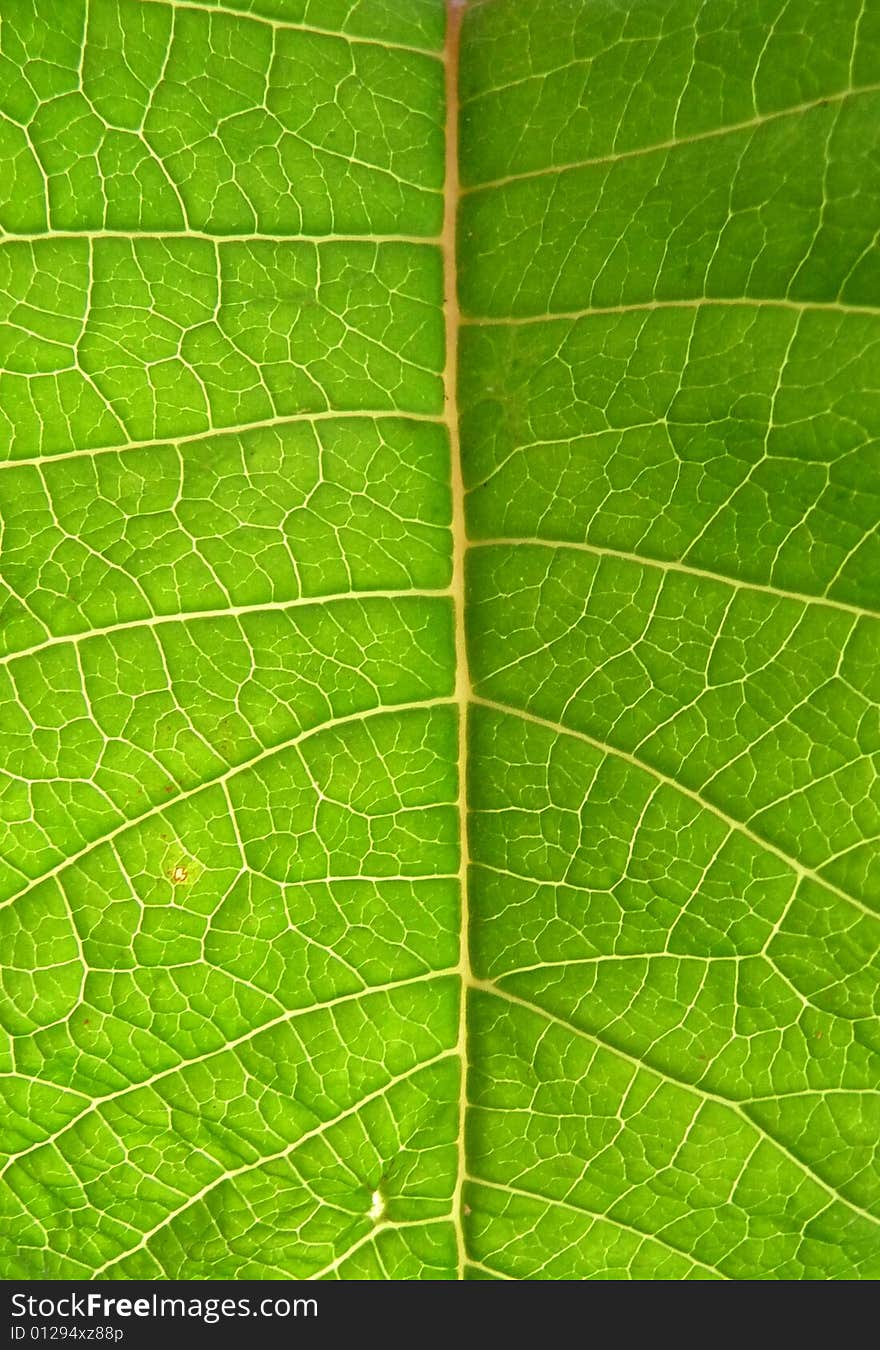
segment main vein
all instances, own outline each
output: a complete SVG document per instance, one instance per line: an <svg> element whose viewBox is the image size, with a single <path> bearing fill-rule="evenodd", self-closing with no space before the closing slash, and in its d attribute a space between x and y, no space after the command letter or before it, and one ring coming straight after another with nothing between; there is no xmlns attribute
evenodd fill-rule
<svg viewBox="0 0 880 1350"><path fill-rule="evenodd" d="M458 708L458 804L460 836L460 940L459 960L460 996L458 1045L460 1080L458 1141L458 1165L453 1205L458 1255L458 1278L463 1280L467 1256L464 1231L465 1140L467 1095L467 1034L466 1021L468 990L472 980L469 953L467 803L467 715L471 694L465 631L465 593L464 562L467 543L457 401L458 338L460 323L457 286L456 221L460 191L458 157L458 56L461 24L465 0L447 0L447 29L445 49L446 106L444 212L442 243L444 262L445 363L444 376L445 411L449 437L452 502L453 565L452 590L455 611L456 685L455 695Z"/></svg>

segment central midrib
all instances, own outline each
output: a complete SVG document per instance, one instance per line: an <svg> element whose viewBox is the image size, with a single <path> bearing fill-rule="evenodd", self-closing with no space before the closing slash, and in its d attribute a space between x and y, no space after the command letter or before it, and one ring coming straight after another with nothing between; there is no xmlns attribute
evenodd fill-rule
<svg viewBox="0 0 880 1350"><path fill-rule="evenodd" d="M460 927L458 972L460 991L457 1051L460 1073L457 1154L457 1170L452 1211L457 1243L457 1277L463 1280L467 1258L464 1229L465 1138L467 1102L467 997L473 980L469 950L467 804L467 713L472 694L466 647L464 562L467 542L457 400L458 340L460 321L457 284L456 221L460 191L458 157L458 63L460 32L465 0L446 0L447 27L444 51L446 94L444 208L442 243L444 266L445 363L444 376L445 418L449 435L452 521L452 592L454 611L456 675L455 696L458 712L458 780Z"/></svg>

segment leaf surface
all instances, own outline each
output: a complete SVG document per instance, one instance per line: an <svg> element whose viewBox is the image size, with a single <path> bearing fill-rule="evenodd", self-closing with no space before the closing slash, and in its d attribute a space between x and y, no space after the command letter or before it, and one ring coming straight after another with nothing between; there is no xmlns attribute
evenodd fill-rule
<svg viewBox="0 0 880 1350"><path fill-rule="evenodd" d="M872 1279L880 1275L877 1081L878 422L880 26L859 4L654 0L636 6L556 0L410 0L260 0L232 5L141 0L7 0L0 32L0 437L0 913L3 1141L0 1270L7 1278L622 1279Z"/></svg>

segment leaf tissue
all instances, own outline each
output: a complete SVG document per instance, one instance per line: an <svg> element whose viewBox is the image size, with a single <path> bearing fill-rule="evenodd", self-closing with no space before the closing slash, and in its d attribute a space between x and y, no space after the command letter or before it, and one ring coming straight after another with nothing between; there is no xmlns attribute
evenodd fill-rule
<svg viewBox="0 0 880 1350"><path fill-rule="evenodd" d="M849 0L2 0L0 61L0 1275L7 1279L660 1280L868 1280L880 1278L878 947L880 484L880 11Z"/></svg>

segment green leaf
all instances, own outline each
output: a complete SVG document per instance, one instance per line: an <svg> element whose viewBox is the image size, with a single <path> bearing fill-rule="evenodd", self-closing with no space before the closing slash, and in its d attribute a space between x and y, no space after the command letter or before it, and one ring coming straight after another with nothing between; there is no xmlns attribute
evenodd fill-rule
<svg viewBox="0 0 880 1350"><path fill-rule="evenodd" d="M8 1278L213 1279L862 1280L880 1277L877 965L880 554L876 474L880 354L880 22L859 0L644 0L449 0L210 0L4 0L0 40L0 909L3 1159L0 1163L0 1274Z"/></svg>

